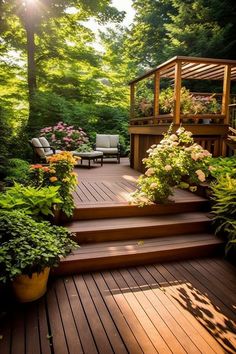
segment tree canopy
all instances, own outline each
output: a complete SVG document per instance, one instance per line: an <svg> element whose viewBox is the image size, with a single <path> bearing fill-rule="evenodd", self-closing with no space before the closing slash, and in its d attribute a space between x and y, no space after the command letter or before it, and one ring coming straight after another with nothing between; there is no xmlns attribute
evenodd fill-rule
<svg viewBox="0 0 236 354"><path fill-rule="evenodd" d="M182 55L235 59L236 47L236 2L231 0L133 0L132 4L136 12L133 22L128 28L121 24L124 14L116 9L109 0L0 0L0 118L0 128L11 132L7 135L2 132L1 137L9 142L22 134L22 128L28 127L29 135L37 134L40 128L55 123L60 120L83 127L92 138L97 131L111 132L122 131L124 140L128 143L127 127L128 123L129 97L128 81L145 70L154 67L173 56ZM112 22L118 25L100 31L100 39L104 49L100 52L94 47L95 33L85 24L91 17L101 24ZM21 154L22 150L18 147L16 153Z"/></svg>

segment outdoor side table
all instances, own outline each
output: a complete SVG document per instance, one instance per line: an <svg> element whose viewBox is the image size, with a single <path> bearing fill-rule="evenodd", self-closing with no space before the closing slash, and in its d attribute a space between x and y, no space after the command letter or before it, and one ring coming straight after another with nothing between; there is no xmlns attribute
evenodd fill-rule
<svg viewBox="0 0 236 354"><path fill-rule="evenodd" d="M75 156L77 156L81 158L81 164L83 164L83 160L88 160L88 168L92 167L91 166L91 160L96 161L94 160L100 159L101 166L103 166L103 152L98 151L84 152L80 152L74 151L73 154Z"/></svg>

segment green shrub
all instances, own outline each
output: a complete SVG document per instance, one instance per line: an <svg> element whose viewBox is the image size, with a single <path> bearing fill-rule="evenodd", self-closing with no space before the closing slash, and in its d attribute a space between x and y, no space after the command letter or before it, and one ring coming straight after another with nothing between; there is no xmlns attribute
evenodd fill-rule
<svg viewBox="0 0 236 354"><path fill-rule="evenodd" d="M139 177L138 182L139 189L137 190L131 195L133 199L132 202L141 206L148 204L166 202L169 196L173 194L173 188L188 189L193 192L197 190L197 187L200 183L205 181L209 173L208 167L211 154L199 145L195 143L192 137L192 133L181 127L177 130L175 134L171 134L172 127L171 127L158 145L152 145L147 152L149 154L147 158L143 159L146 169L145 174Z"/></svg>
<svg viewBox="0 0 236 354"><path fill-rule="evenodd" d="M12 158L8 160L8 161L6 169L6 173L5 182L8 184L12 184L15 182L23 184L27 184L29 181L29 170L30 164L26 161L21 159L13 158Z"/></svg>
<svg viewBox="0 0 236 354"><path fill-rule="evenodd" d="M40 273L45 267L54 267L58 265L61 257L65 256L78 246L72 241L70 233L65 228L56 226L52 226L47 222L37 222L30 217L19 211L6 211L0 210L0 282L5 282L13 279L20 274L32 275L32 273L36 272Z"/></svg>
<svg viewBox="0 0 236 354"><path fill-rule="evenodd" d="M212 158L210 162L210 172L211 176L217 179L224 175L228 174L231 177L236 178L236 157L232 156L233 157L223 157L225 158L220 157L216 158Z"/></svg>
<svg viewBox="0 0 236 354"><path fill-rule="evenodd" d="M232 251L235 245L236 239L236 179L231 177L227 174L220 177L219 176L217 181L211 184L211 188L213 193L212 198L214 202L212 210L214 216L213 220L215 227L215 232L220 233L226 236L228 240L226 247L226 254Z"/></svg>
<svg viewBox="0 0 236 354"><path fill-rule="evenodd" d="M38 188L29 186L26 187L17 183L15 183L13 187L9 187L6 192L0 195L0 208L8 210L23 209L25 213L37 217L44 216L53 215L53 210L57 204L61 204L62 202L59 196L58 189L59 191L59 186L51 186Z"/></svg>

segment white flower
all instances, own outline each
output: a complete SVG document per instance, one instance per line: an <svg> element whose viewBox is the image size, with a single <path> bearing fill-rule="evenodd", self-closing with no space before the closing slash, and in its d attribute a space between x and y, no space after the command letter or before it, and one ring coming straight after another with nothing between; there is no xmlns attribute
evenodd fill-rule
<svg viewBox="0 0 236 354"><path fill-rule="evenodd" d="M169 139L173 141L179 140L178 139L178 138L176 134L171 134L173 135L170 135Z"/></svg>
<svg viewBox="0 0 236 354"><path fill-rule="evenodd" d="M146 176L150 176L154 174L155 172L156 171L152 168L149 168L145 173Z"/></svg>
<svg viewBox="0 0 236 354"><path fill-rule="evenodd" d="M198 170L194 172L197 174L199 181L204 182L206 178L204 172L202 170Z"/></svg>
<svg viewBox="0 0 236 354"><path fill-rule="evenodd" d="M167 165L163 168L166 169L164 170L168 172L172 170L172 169L171 165Z"/></svg>

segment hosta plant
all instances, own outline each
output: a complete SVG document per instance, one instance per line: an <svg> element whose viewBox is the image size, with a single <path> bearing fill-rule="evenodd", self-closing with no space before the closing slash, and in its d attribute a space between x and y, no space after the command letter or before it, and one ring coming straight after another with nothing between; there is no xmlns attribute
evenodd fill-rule
<svg viewBox="0 0 236 354"><path fill-rule="evenodd" d="M26 214L31 215L36 218L53 215L53 212L58 205L63 202L59 196L59 186L48 186L42 187L24 186L15 182L14 186L7 188L6 192L0 195L0 209L10 210L14 210L18 209L23 210Z"/></svg>
<svg viewBox="0 0 236 354"><path fill-rule="evenodd" d="M158 145L152 145L150 149L147 151L148 157L143 159L146 169L146 173L138 178L138 188L131 196L131 202L140 205L140 206L159 202L162 203L167 201L169 196L173 194L173 188L187 189L193 192L197 190L197 187L200 183L205 181L209 173L209 162L211 155L209 152L193 141L192 133L181 127L174 133L172 133L172 126L169 130L164 136L164 137Z"/></svg>
<svg viewBox="0 0 236 354"><path fill-rule="evenodd" d="M236 178L231 177L227 174L218 178L215 182L211 184L213 204L212 211L214 216L213 221L215 228L216 233L219 233L226 236L228 240L226 247L226 253L228 253L234 249L236 241Z"/></svg>

